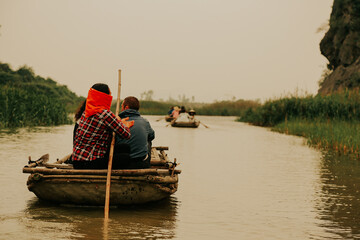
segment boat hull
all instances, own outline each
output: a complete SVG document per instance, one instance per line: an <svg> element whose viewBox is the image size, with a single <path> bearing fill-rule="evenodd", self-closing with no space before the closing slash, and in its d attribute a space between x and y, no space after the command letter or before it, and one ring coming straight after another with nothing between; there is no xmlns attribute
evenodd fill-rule
<svg viewBox="0 0 360 240"><path fill-rule="evenodd" d="M105 204L107 173L107 169L74 169L72 165L63 163L69 158L67 157L50 164L43 161L43 157L49 158L48 153L35 162L30 163L23 168L23 173L31 174L28 178L27 185L28 189L35 194L38 198L46 201L64 204L89 205L97 205L101 206ZM176 158L172 163L168 158L166 153L167 147L153 147L151 154L151 168L145 169L113 169L111 173L110 196L110 205L141 204L160 200L165 198L176 192L178 187L178 175L182 171L174 168L176 167Z"/></svg>
<svg viewBox="0 0 360 240"><path fill-rule="evenodd" d="M40 177L35 174L29 175L28 184L28 189L34 193L38 198L47 201L64 204L89 205L104 205L105 201L106 187L106 179L86 178L88 179L64 178L58 178L55 176ZM168 197L177 190L177 183L166 184L150 183L145 181L123 180L111 180L110 205L139 204L160 200Z"/></svg>
<svg viewBox="0 0 360 240"><path fill-rule="evenodd" d="M174 120L175 118L174 117L166 116L165 115L165 120L166 122L170 122Z"/></svg>
<svg viewBox="0 0 360 240"><path fill-rule="evenodd" d="M171 123L171 126L174 127L190 128L198 128L200 123L201 122L196 121L190 122L177 122L175 121Z"/></svg>

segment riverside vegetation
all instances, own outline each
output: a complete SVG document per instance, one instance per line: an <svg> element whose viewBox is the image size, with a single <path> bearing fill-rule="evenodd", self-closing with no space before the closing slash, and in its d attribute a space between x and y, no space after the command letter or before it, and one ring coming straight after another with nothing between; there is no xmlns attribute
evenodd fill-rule
<svg viewBox="0 0 360 240"><path fill-rule="evenodd" d="M9 128L29 126L44 126L64 124L73 122L69 116L69 112L74 112L75 109L84 98L79 97L65 86L60 85L50 78L45 78L35 75L32 69L26 66L21 67L17 70L12 70L8 64L0 62L0 129L5 128Z"/></svg>
<svg viewBox="0 0 360 240"><path fill-rule="evenodd" d="M246 100L239 99L241 100L225 101L220 101L212 103L199 103L189 102L185 103L176 101L158 102L160 101L141 101L141 114L146 115L165 115L169 111L171 106L184 106L186 110L194 109L198 115L219 116L239 116L244 113L247 109L259 106L261 105L258 101ZM115 109L114 104L111 109Z"/></svg>
<svg viewBox="0 0 360 240"><path fill-rule="evenodd" d="M357 159L360 159L360 97L359 90L354 90L350 91L345 91L326 96L317 95L315 96L310 95L302 97L294 96L285 97L266 101L265 103L258 107L250 108L236 120L250 123L254 125L270 127L275 131L283 133L301 136L305 137L309 145L332 152L338 153L342 155L348 155Z"/></svg>
<svg viewBox="0 0 360 240"><path fill-rule="evenodd" d="M47 126L65 124L72 124L73 120L70 116L85 99L84 97L80 97L63 85L60 85L50 78L44 78L35 74L32 68L24 65L17 70L13 70L8 64L0 62L0 129L33 126ZM171 101L163 101L141 100L141 113L144 115L164 115L169 111L170 107L176 105L180 106L184 105L188 109L195 109L199 115L238 116L250 107L254 107L260 104L256 101L237 100L216 102L211 104L205 103L198 103L186 101L177 101L171 98ZM115 112L116 103L113 102L111 109ZM183 99L187 100L184 95Z"/></svg>

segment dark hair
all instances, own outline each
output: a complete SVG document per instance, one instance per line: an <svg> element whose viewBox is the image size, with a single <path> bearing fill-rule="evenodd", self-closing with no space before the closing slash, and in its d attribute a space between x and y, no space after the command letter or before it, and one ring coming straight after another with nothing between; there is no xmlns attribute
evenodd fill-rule
<svg viewBox="0 0 360 240"><path fill-rule="evenodd" d="M99 83L97 83L93 85L92 88L98 91L108 94L110 94L110 90L107 84Z"/></svg>
<svg viewBox="0 0 360 240"><path fill-rule="evenodd" d="M185 107L183 106L181 106L181 108L179 112L180 113L185 113L186 111Z"/></svg>
<svg viewBox="0 0 360 240"><path fill-rule="evenodd" d="M123 101L124 106L128 106L130 109L139 110L140 106L139 100L135 97L131 96L127 96L129 97L126 97Z"/></svg>
<svg viewBox="0 0 360 240"><path fill-rule="evenodd" d="M75 122L76 121L81 118L82 114L85 110L86 104L86 98L83 102L78 108L75 113L74 120L75 118Z"/></svg>

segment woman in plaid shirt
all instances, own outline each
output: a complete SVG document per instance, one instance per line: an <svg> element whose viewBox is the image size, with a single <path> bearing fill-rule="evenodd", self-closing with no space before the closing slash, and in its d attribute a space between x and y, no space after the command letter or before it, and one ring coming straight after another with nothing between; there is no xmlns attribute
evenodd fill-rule
<svg viewBox="0 0 360 240"><path fill-rule="evenodd" d="M134 124L134 121L125 121L128 119L121 119L111 112L110 109L112 98L108 85L99 83L94 85L93 85L88 94L85 110L82 114L77 127L75 131L73 147L72 160L74 168L79 169L106 169L109 157L108 153L112 137L113 130L118 136L127 139L131 137L129 128Z"/></svg>

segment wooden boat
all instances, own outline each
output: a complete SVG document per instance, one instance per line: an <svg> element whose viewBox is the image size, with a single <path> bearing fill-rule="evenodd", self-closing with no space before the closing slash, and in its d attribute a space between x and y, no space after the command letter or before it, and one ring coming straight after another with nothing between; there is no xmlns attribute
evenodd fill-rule
<svg viewBox="0 0 360 240"><path fill-rule="evenodd" d="M105 201L107 170L79 169L73 169L71 164L63 164L67 159L62 159L52 164L48 164L44 159L48 158L48 153L37 161L27 165L23 169L23 173L30 173L27 183L27 188L31 191L40 199L52 202L64 204L91 205L104 205ZM176 158L173 163L169 161L166 153L167 147L152 147L151 169L112 170L111 179L110 205L136 204L140 204L163 199L176 192L178 187L178 175L182 170L176 170Z"/></svg>
<svg viewBox="0 0 360 240"><path fill-rule="evenodd" d="M174 120L175 118L168 115L169 116L165 116L165 120L166 122L170 122Z"/></svg>
<svg viewBox="0 0 360 240"><path fill-rule="evenodd" d="M196 128L199 127L200 123L201 122L197 120L187 121L178 121L174 120L171 122L171 126L174 127L192 128Z"/></svg>

